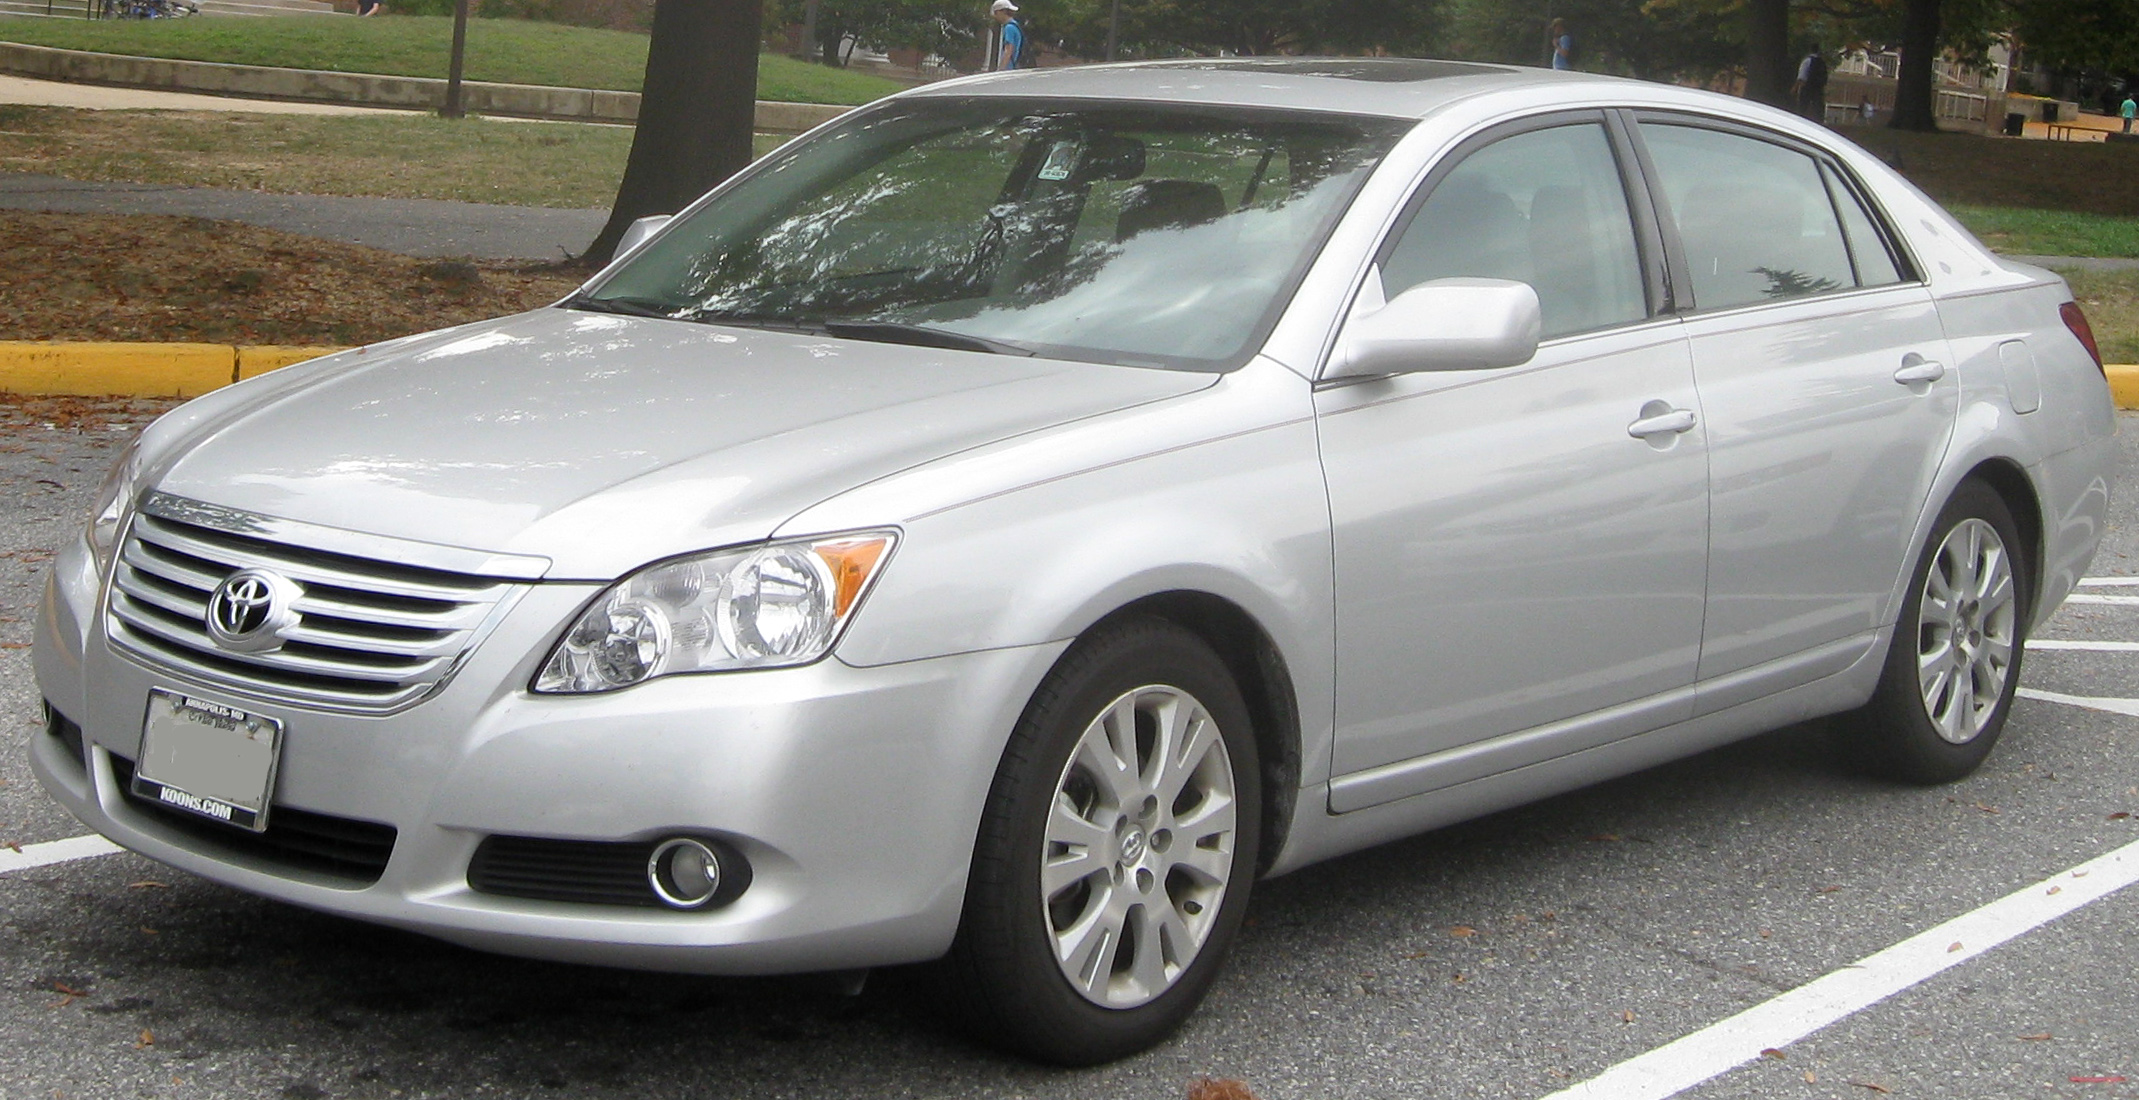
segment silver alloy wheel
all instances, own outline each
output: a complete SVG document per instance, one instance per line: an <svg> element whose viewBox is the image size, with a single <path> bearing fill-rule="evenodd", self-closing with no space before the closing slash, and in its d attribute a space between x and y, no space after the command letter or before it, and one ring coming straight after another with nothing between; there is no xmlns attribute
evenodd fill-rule
<svg viewBox="0 0 2139 1100"><path fill-rule="evenodd" d="M1058 965L1069 982L1088 1001L1112 1009L1134 1008L1164 994L1190 966L1215 925L1233 865L1236 815L1234 779L1228 752L1212 715L1193 696L1173 686L1151 685L1128 691L1109 703L1081 734L1057 783L1046 829L1040 872L1040 898Z"/></svg>
<svg viewBox="0 0 2139 1100"><path fill-rule="evenodd" d="M1994 525L1974 517L1955 526L1936 549L1925 579L1918 614L1918 678L1926 714L1942 739L1954 744L1965 744L1980 734L1996 713L2013 666L2018 608L2010 556Z"/></svg>

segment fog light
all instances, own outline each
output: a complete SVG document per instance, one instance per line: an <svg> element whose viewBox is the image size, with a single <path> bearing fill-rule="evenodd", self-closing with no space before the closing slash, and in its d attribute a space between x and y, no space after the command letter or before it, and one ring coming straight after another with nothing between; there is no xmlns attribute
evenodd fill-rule
<svg viewBox="0 0 2139 1100"><path fill-rule="evenodd" d="M648 882L655 893L666 905L681 909L698 909L713 900L721 885L721 867L718 855L706 843L690 838L671 838L657 846L647 864Z"/></svg>

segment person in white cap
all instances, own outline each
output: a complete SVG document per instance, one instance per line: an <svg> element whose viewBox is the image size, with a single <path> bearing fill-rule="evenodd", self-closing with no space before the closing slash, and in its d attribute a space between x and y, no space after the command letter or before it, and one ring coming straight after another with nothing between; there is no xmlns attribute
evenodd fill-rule
<svg viewBox="0 0 2139 1100"><path fill-rule="evenodd" d="M1021 67L1024 42L1024 31L1014 17L1019 8L1012 0L993 0L991 15L1001 26L1001 40L997 69L1010 70Z"/></svg>

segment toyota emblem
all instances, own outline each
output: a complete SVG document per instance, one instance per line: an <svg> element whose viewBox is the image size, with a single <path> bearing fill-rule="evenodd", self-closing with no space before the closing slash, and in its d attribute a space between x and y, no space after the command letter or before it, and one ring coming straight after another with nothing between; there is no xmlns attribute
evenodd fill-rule
<svg viewBox="0 0 2139 1100"><path fill-rule="evenodd" d="M244 652L261 652L282 645L281 631L299 619L293 605L301 592L292 581L267 569L247 568L230 575L211 593L205 613L207 632L222 648Z"/></svg>

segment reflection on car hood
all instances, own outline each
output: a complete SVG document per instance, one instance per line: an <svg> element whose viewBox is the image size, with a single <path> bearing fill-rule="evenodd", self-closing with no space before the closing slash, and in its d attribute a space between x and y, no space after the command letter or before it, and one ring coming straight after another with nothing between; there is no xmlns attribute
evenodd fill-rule
<svg viewBox="0 0 2139 1100"><path fill-rule="evenodd" d="M163 491L272 516L467 548L549 557L553 578L610 578L651 559L768 536L782 521L818 500L901 469L1018 433L1203 388L1213 376L910 347L550 309L319 362L310 379L263 400L239 401L201 427L156 482Z"/></svg>

